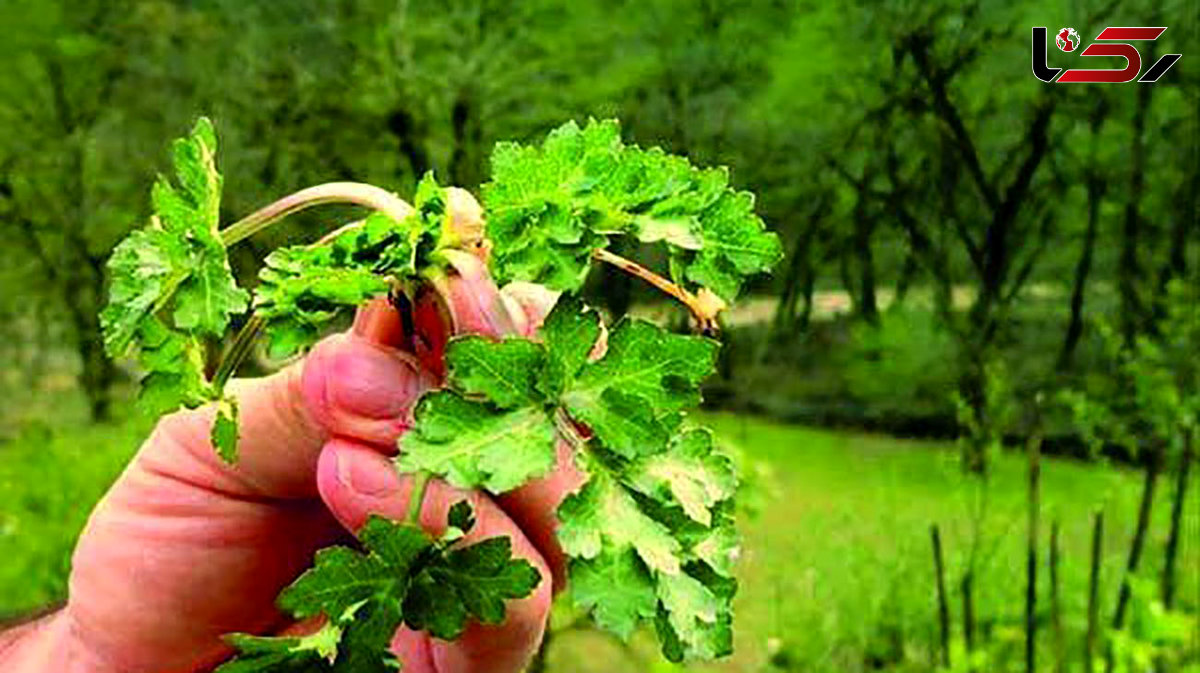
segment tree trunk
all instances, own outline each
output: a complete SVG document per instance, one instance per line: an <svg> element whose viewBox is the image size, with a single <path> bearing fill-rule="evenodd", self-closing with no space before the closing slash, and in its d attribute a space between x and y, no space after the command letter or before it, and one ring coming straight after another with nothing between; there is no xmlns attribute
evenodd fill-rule
<svg viewBox="0 0 1200 673"><path fill-rule="evenodd" d="M994 430L988 409L988 372L985 359L973 344L962 345L964 352L963 361L960 366L959 393L966 404L974 428L968 427L966 440L962 445L961 466L965 473L986 477L988 470L988 442Z"/></svg>
<svg viewBox="0 0 1200 673"><path fill-rule="evenodd" d="M974 568L969 568L962 577L960 585L963 611L962 622L965 652L965 656L970 659L975 647L975 620L974 597ZM974 666L969 666L967 670L974 670Z"/></svg>
<svg viewBox="0 0 1200 673"><path fill-rule="evenodd" d="M483 163L479 157L482 147L482 133L469 92L462 92L454 102L451 112L452 129L454 142L448 171L452 184L466 188L474 188L480 183L479 170Z"/></svg>
<svg viewBox="0 0 1200 673"><path fill-rule="evenodd" d="M1075 351L1083 331L1083 311L1087 281L1091 270L1097 232L1100 206L1105 184L1096 176L1090 174L1087 183L1087 220L1082 250L1076 266L1070 304L1070 316L1058 364L1060 371L1069 368Z"/></svg>
<svg viewBox="0 0 1200 673"><path fill-rule="evenodd" d="M408 161L415 179L419 180L430 168L430 160L422 144L424 135L423 130L408 111L402 108L394 111L387 117L387 129L397 139L399 151Z"/></svg>
<svg viewBox="0 0 1200 673"><path fill-rule="evenodd" d="M1050 619L1053 636L1055 652L1055 673L1064 673L1067 669L1067 658L1066 641L1062 618L1061 587L1060 570L1061 560L1060 523L1056 520L1052 523L1050 539L1049 561L1050 601Z"/></svg>
<svg viewBox="0 0 1200 673"><path fill-rule="evenodd" d="M878 312L872 242L875 225L870 218L870 213L866 207L866 199L860 193L858 205L855 210L855 244L859 268L859 290L856 308L858 316L872 324L878 324Z"/></svg>
<svg viewBox="0 0 1200 673"><path fill-rule="evenodd" d="M784 276L779 300L773 322L773 327L777 332L790 330L794 326L796 319L796 305L801 286L802 280L810 263L808 244L809 234L806 232L799 237L793 250L788 260L788 265Z"/></svg>
<svg viewBox="0 0 1200 673"><path fill-rule="evenodd" d="M813 308L815 288L816 276L817 271L814 264L810 264L806 265L801 286L801 290L802 308L797 320L796 326L799 331L803 331L807 330L810 324Z"/></svg>
<svg viewBox="0 0 1200 673"><path fill-rule="evenodd" d="M1139 285L1140 280L1139 243L1141 224L1140 208L1144 187L1145 155L1145 134L1146 118L1153 87L1144 86L1138 88L1132 121L1132 134L1129 190L1121 233L1121 242L1118 263L1118 290L1120 301L1120 317L1122 334L1127 344L1132 342L1140 328L1143 317L1143 308L1140 296ZM1153 52L1148 58L1153 59Z"/></svg>
<svg viewBox="0 0 1200 673"><path fill-rule="evenodd" d="M116 373L115 367L104 351L102 332L98 316L103 278L95 273L95 267L86 261L76 260L63 285L64 295L63 299L72 325L75 348L80 360L81 370L79 382L88 400L90 418L94 421L104 421L111 418L111 400L110 389Z"/></svg>
<svg viewBox="0 0 1200 673"><path fill-rule="evenodd" d="M896 283L895 291L891 306L901 307L905 300L909 289L918 270L918 265L915 253L911 251L906 255L904 263Z"/></svg>
<svg viewBox="0 0 1200 673"><path fill-rule="evenodd" d="M843 239L839 252L839 275L843 289L851 299L851 309L853 313L858 313L860 300L851 271L851 263L854 252L851 248L849 239Z"/></svg>

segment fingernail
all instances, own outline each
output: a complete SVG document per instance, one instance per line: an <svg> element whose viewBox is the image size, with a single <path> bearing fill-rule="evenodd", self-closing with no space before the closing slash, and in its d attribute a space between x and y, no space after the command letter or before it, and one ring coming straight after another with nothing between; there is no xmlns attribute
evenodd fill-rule
<svg viewBox="0 0 1200 673"><path fill-rule="evenodd" d="M366 460L362 457L354 458L349 451L341 451L337 457L337 469L338 481L351 491L364 496L379 497L395 492L399 486L399 479L390 462L380 457L379 461Z"/></svg>

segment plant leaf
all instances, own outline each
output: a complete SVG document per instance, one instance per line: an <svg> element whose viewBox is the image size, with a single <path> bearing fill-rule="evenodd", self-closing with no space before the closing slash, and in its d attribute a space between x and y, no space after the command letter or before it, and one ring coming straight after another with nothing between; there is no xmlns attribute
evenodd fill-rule
<svg viewBox="0 0 1200 673"><path fill-rule="evenodd" d="M236 399L231 397L223 397L218 401L216 416L211 432L211 442L221 458L228 464L236 464L237 456L237 443L239 435L238 426L238 408Z"/></svg>
<svg viewBox="0 0 1200 673"><path fill-rule="evenodd" d="M783 256L778 236L765 230L762 220L754 213L752 195L730 189L725 169L696 169L683 158L622 143L617 122L591 120L582 127L571 121L552 131L540 146L498 143L492 153L492 181L483 187L489 236L493 243L493 268L499 278L543 283L552 289L573 291L581 288L595 249L608 247L612 235L631 235L644 243L665 243L677 272L673 276L706 286L728 302L735 299L745 278L767 271Z"/></svg>
<svg viewBox="0 0 1200 673"><path fill-rule="evenodd" d="M223 335L232 317L246 309L249 295L235 283L217 227L222 181L215 164L216 138L210 121L201 118L189 136L176 141L173 148L174 183L160 176L151 193L155 214L144 228L132 232L117 245L107 264L109 283L108 301L100 316L106 350L111 357L124 357L137 347L143 374L141 399L151 410L162 411L182 405L192 407L220 397L204 377L203 338Z"/></svg>
<svg viewBox="0 0 1200 673"><path fill-rule="evenodd" d="M452 391L441 390L424 395L415 407L413 427L400 438L401 455L398 463L401 470L410 472L425 470L446 478L451 484L461 488L483 487L494 493L501 493L515 488L534 476L547 473L555 461L553 421L540 406L527 406L504 410L484 402L469 400Z"/></svg>
<svg viewBox="0 0 1200 673"><path fill-rule="evenodd" d="M528 561L512 558L511 541L508 537L495 537L451 551L429 562L414 579L404 604L405 621L411 628L427 630L436 637L446 640L456 639L465 628L468 617L486 624L500 624L505 617L505 600L528 596L542 579L537 571Z"/></svg>

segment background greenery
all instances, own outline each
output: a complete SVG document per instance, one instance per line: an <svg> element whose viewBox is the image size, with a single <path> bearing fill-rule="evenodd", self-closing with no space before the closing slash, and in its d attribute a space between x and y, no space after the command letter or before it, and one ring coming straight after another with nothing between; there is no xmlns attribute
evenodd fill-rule
<svg viewBox="0 0 1200 673"><path fill-rule="evenodd" d="M1102 509L1107 519L1101 611L1108 623L1132 537L1144 468L1161 475L1139 577L1158 581L1171 510L1196 416L1194 304L1180 288L1197 287L1200 262L1200 10L1195 1L823 2L766 0L644 0L640 2L357 0L8 0L0 4L0 290L0 615L17 614L62 597L71 544L85 516L150 426L128 410L130 371L102 356L96 314L104 298L104 261L113 244L148 213L148 184L167 164L166 145L202 113L214 118L222 141L225 222L303 186L342 178L371 182L408 195L422 172L472 189L487 177L487 152L498 139L533 139L567 118L619 117L630 140L732 167L734 183L758 193L761 214L784 239L789 257L727 317L721 374L708 385L707 399L724 439L743 450L752 482L737 655L717 670L930 670L938 659L929 526L942 526L954 619L954 661L966 662L958 579L973 578L978 668L1021 669L1026 481L1021 447L1032 437L1057 458L1044 465L1041 552L1052 520L1063 533L1062 597L1071 668L1078 670L1084 620L1091 514ZM1105 25L1169 25L1159 43L1139 45L1146 64L1167 51L1185 55L1156 85L1044 85L1029 75L1029 29L1073 25L1087 41ZM1200 666L1200 527L1193 468L1173 609L1159 623L1135 611L1126 622L1158 669ZM587 659L633 670L652 665L640 640L627 647L574 627L565 610L543 664L553 671L578 670L581 649L604 654ZM236 274L252 280L266 251L284 241L311 239L354 213L328 208L234 249ZM598 272L592 292L615 316L630 311L677 323L682 317L625 276ZM1136 609L1153 612L1157 589L1133 582ZM1043 668L1056 665L1049 628L1042 628ZM1175 401L1147 402L1137 391L1166 387ZM1051 66L1081 65L1050 45ZM973 516L979 492L990 494L987 517ZM1073 391L1092 405L1062 404L1060 391ZM1050 620L1043 581L1040 624Z"/></svg>

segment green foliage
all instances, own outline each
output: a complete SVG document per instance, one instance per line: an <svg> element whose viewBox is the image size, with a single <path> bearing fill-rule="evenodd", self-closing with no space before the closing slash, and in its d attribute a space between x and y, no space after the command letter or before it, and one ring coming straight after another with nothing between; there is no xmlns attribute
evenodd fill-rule
<svg viewBox="0 0 1200 673"><path fill-rule="evenodd" d="M1155 580L1145 577L1131 577L1130 581L1131 587L1130 619L1127 627L1118 631L1110 631L1107 635L1112 645L1115 662L1114 670L1122 673L1147 670L1157 667L1164 667L1168 670L1175 670L1190 659L1188 646L1199 647L1193 639L1200 622L1200 617L1195 613L1167 610L1159 598L1159 587Z"/></svg>
<svg viewBox="0 0 1200 673"><path fill-rule="evenodd" d="M379 211L322 242L276 249L265 259L254 301L256 313L267 321L265 329L272 358L286 357L315 343L324 327L340 315L344 315L368 299L409 283L422 271L436 263L434 257L445 237L446 202L444 192L429 172L418 185L413 214L398 223Z"/></svg>
<svg viewBox="0 0 1200 673"><path fill-rule="evenodd" d="M452 484L465 488L483 486L496 493L507 491L548 470L554 463L554 430L557 416L563 412L584 423L607 450L626 458L661 453L682 421L682 410L699 403L698 384L713 368L717 343L703 338L674 335L643 321L625 320L612 331L605 354L594 362L586 362L600 331L600 317L570 297L562 299L548 317L541 331L543 344L514 338L496 342L475 336L453 339L446 355L449 389L424 396L416 407L414 428L401 439L400 468L410 471L427 470L447 477Z"/></svg>
<svg viewBox="0 0 1200 673"><path fill-rule="evenodd" d="M896 637L903 643L898 669L930 670L931 590L928 523L934 517L945 524L949 571L960 568L966 551L962 542L967 523L958 500L968 496L951 458L955 447L947 442L900 440L880 435L782 425L752 415L706 414L700 420L713 427L719 447L744 458L739 471L754 474L756 464L770 470L775 497L765 499L756 516L739 515L743 552L738 563L737 650L728 661L695 669L720 671L757 670L775 654L782 665L770 671L837 670L858 665L875 640ZM89 513L149 430L144 419L134 418L122 425L60 426L52 433L29 433L0 447L0 501L9 506L0 509L0 615L20 615L65 597L72 547ZM1130 531L1141 476L1109 466L1048 458L1044 464L1044 511L1062 522L1062 595L1069 652L1077 663L1085 624L1090 512L1104 506L1111 531ZM979 612L1018 619L1023 583L1012 581L1013 568L1024 568L1024 538L1014 534L1025 518L1025 457L1006 453L997 457L992 477L994 498L987 522L989 562L980 565ZM556 609L547 670L556 673L603 673L614 670L640 670L657 647L645 633L633 637L629 651L574 625L575 614L564 600ZM1105 536L1101 595L1111 607L1127 551L1121 534ZM1178 609L1194 616L1199 587L1195 573L1181 572ZM1200 560L1200 535L1183 535L1180 568L1194 568ZM1155 506L1154 530L1163 530L1169 518L1169 489L1161 490ZM1148 570L1161 565L1161 545L1148 545L1144 561ZM1189 492L1188 513L1200 506L1200 488ZM1131 604L1130 625L1138 621L1137 602ZM738 495L739 511L745 502L753 493Z"/></svg>
<svg viewBox="0 0 1200 673"><path fill-rule="evenodd" d="M147 345L139 360L154 386L153 402L169 408L180 405L195 406L218 396L203 383L203 363L199 355L203 336L223 336L231 317L246 309L249 294L236 286L217 227L222 180L215 166L216 141L211 121L201 118L189 137L175 141L174 162L178 187L162 177L154 184L153 197L156 213L146 227L133 233L116 247L109 263L110 282L109 303L101 314L106 349L113 358L129 354L135 343Z"/></svg>
<svg viewBox="0 0 1200 673"><path fill-rule="evenodd" d="M221 401L218 419L213 428L212 440L227 461L235 460L237 435L236 404L224 398L222 390L205 379L204 337L223 336L233 316L245 311L250 295L235 283L218 227L222 180L215 163L217 144L211 121L201 117L188 137L176 140L172 151L177 185L160 176L151 193L155 212L147 226L132 233L117 246L108 263L110 282L108 303L100 315L106 352L113 358L129 354L136 345L142 370L142 402L152 414L182 406L195 407L210 401Z"/></svg>
<svg viewBox="0 0 1200 673"><path fill-rule="evenodd" d="M737 296L744 278L768 271L783 254L777 235L765 232L761 219L754 213L752 195L730 189L725 169L695 169L683 158L668 155L658 149L646 150L622 143L616 121L592 121L581 128L572 121L551 132L541 147L527 147L512 143L499 143L492 155L493 181L484 186L484 198L496 255L495 267L501 278L539 282L557 290L577 290L584 280L593 251L609 246L609 235L627 235L645 243L663 243L669 249L673 279L705 286L730 302Z"/></svg>
<svg viewBox="0 0 1200 673"><path fill-rule="evenodd" d="M830 377L840 374L845 386L844 395L867 410L868 418L898 418L924 415L931 416L947 409L946 391L954 386L956 371L953 360L946 356L955 346L930 311L906 307L891 307L879 315L879 323L853 322L845 326L847 332L844 347L826 346L824 356L832 360L836 371L830 373Z"/></svg>
<svg viewBox="0 0 1200 673"><path fill-rule="evenodd" d="M433 472L461 487L503 492L547 471L554 464L556 421L565 414L586 424L592 436L575 459L588 476L587 484L559 507L560 539L569 557L572 589L577 605L592 611L600 625L627 639L640 622L655 622L668 659L719 657L731 651L731 602L736 588L731 569L737 541L728 507L737 485L732 463L715 451L707 431L681 429L683 410L700 402L696 386L713 368L717 344L706 339L672 335L646 322L625 320L612 331L603 357L587 361L601 332L599 316L571 297L562 298L547 318L540 333L542 343L518 339L494 341L481 337L456 338L447 351L448 389L428 394L418 403L413 430L401 438L401 470Z"/></svg>
<svg viewBox="0 0 1200 673"><path fill-rule="evenodd" d="M217 221L220 198L213 129L205 119L175 150L180 190L161 180L154 189L157 212L150 229L136 232L119 245L112 267L126 274L116 282L104 320L115 356L139 345L147 374L142 394L173 406L217 402L211 442L223 460L236 462L237 404L220 390L262 326L276 355L288 355L313 343L329 320L386 290L398 299L415 295L430 274L440 274L449 249L492 250L494 265L502 269L519 254L530 276L559 287L568 274L581 282L607 234L631 233L644 242L667 242L674 276L706 284L732 300L744 277L768 270L780 255L779 243L753 211L751 195L728 190L724 169L697 170L681 158L622 145L616 122L563 125L538 149L506 144L497 149L496 178L489 185L488 240L463 231L444 191L428 173L417 188L415 209L399 220L377 213L311 244L280 249L267 258L254 304L256 314L244 326L211 382L206 379L202 337L219 334L248 301L230 274ZM401 470L444 477L454 486L505 493L552 469L560 436L570 442L589 481L560 507L560 534L578 587L577 604L593 611L600 623L627 638L639 622L654 623L668 660L711 659L732 652L733 561L737 543L731 508L737 484L732 462L717 453L707 432L683 428L685 411L700 404L699 383L714 371L718 343L708 338L676 335L645 321L624 319L605 335L599 314L565 295L544 322L538 340L457 336L445 350L446 385L418 401L412 429L401 438ZM298 620L323 615L327 626L312 636L267 639L236 635L231 642L244 654L228 670L294 670L377 671L397 666L387 649L391 634L402 624L449 641L461 636L468 619L495 625L504 619L505 601L528 595L542 578L528 562L512 560L507 537L453 548L474 523L473 513L456 506L446 538L431 541L417 526L372 518L358 534L366 552L338 546L320 551L313 566L279 595L279 606ZM199 271L170 256L200 243ZM305 206L309 193L274 207L282 214ZM234 225L233 230L272 223L267 217ZM313 201L337 200L335 183ZM411 324L410 302L401 302L401 318ZM224 276L210 274L215 255Z"/></svg>
<svg viewBox="0 0 1200 673"><path fill-rule="evenodd" d="M372 517L357 534L367 550L363 553L344 547L329 547L318 552L314 565L279 595L279 607L297 618L325 615L325 626L306 637L263 638L237 634L229 639L241 655L218 669L222 673L260 671L328 671L350 673L396 670L400 666L388 649L395 631L403 624L447 640L459 637L469 618L496 625L504 620L505 600L528 596L542 579L534 567L526 561L512 558L509 538L491 538L463 546L455 541L470 530L473 516L463 502L451 509L450 524L458 534L451 539L433 540L417 526Z"/></svg>
<svg viewBox="0 0 1200 673"><path fill-rule="evenodd" d="M1159 444L1175 455L1182 449L1183 437L1194 429L1200 416L1200 395L1197 391L1198 372L1194 355L1200 347L1200 330L1196 319L1197 291L1194 284L1178 279L1169 285L1164 298L1165 310L1156 334L1140 335L1129 343L1105 323L1098 326L1104 346L1106 376L1087 391L1072 389L1061 391L1060 401L1069 408L1082 435L1095 450L1108 442L1134 453Z"/></svg>

